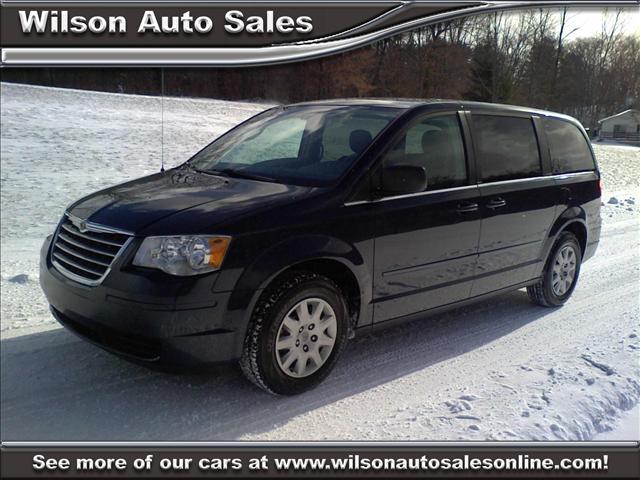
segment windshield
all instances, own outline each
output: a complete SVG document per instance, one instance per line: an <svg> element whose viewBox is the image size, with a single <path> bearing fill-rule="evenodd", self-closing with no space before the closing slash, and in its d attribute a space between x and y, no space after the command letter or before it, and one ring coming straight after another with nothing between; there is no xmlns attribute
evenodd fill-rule
<svg viewBox="0 0 640 480"><path fill-rule="evenodd" d="M225 134L194 156L188 163L195 169L206 172L292 184L319 186L329 185L341 176L381 130L400 113L399 109L384 107L360 106L296 106L290 107L279 107L266 111Z"/></svg>

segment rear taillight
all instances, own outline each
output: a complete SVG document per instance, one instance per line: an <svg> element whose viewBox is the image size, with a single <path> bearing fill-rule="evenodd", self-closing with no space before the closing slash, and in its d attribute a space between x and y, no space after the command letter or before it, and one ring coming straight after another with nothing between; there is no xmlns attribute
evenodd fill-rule
<svg viewBox="0 0 640 480"><path fill-rule="evenodd" d="M600 178L598 182L599 191L602 192L604 188L604 186L602 178Z"/></svg>

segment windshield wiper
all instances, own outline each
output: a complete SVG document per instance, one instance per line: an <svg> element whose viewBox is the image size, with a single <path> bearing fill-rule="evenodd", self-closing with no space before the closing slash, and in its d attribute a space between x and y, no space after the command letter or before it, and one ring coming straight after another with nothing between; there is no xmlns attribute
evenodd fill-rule
<svg viewBox="0 0 640 480"><path fill-rule="evenodd" d="M204 173L208 173L213 174L220 175L220 174L235 178L242 178L252 180L280 183L277 179L271 177L254 174L242 171L229 168L225 168L219 170L213 169L204 171Z"/></svg>

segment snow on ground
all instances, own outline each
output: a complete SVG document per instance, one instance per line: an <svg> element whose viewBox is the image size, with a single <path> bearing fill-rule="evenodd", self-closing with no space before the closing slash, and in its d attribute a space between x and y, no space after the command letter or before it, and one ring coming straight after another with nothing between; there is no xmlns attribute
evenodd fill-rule
<svg viewBox="0 0 640 480"><path fill-rule="evenodd" d="M608 425L606 430L598 434L594 438L594 440L601 441L614 441L622 439L632 440L633 439L638 439L638 430L640 423L640 404L638 404L630 410L623 413L612 425Z"/></svg>
<svg viewBox="0 0 640 480"><path fill-rule="evenodd" d="M315 390L293 398L272 397L252 387L233 366L193 375L173 375L150 371L107 354L60 328L51 318L37 282L39 246L70 202L93 190L158 170L161 153L161 111L159 98L75 91L1 84L1 332L1 440L207 440L256 439L273 440L348 439L407 440L504 439L511 440L639 439L637 405L640 398L639 334L640 256L640 148L594 144L605 184L602 239L596 257L585 264L574 297L562 309L550 310L530 305L523 290L424 320L353 340L332 375ZM168 166L178 164L217 135L266 106L210 100L165 99L164 154Z"/></svg>
<svg viewBox="0 0 640 480"><path fill-rule="evenodd" d="M638 218L638 207L634 204L640 201L640 147L610 142L602 143L593 143L594 150L600 167L604 188L602 199L606 207L602 210L602 215L605 220L612 218Z"/></svg>

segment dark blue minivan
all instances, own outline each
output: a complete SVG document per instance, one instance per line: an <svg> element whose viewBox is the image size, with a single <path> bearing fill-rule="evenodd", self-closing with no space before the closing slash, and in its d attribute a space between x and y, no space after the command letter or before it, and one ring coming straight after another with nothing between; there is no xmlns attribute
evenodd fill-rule
<svg viewBox="0 0 640 480"><path fill-rule="evenodd" d="M582 263L595 253L600 233L600 177L588 137L577 120L560 114L511 106L456 101L352 100L313 102L272 108L240 124L201 150L184 165L94 193L72 204L42 248L40 281L55 317L67 328L105 349L138 362L166 367L238 361L248 378L263 389L277 394L296 394L317 385L330 371L353 335L525 287L535 304L559 308L574 291Z"/></svg>

